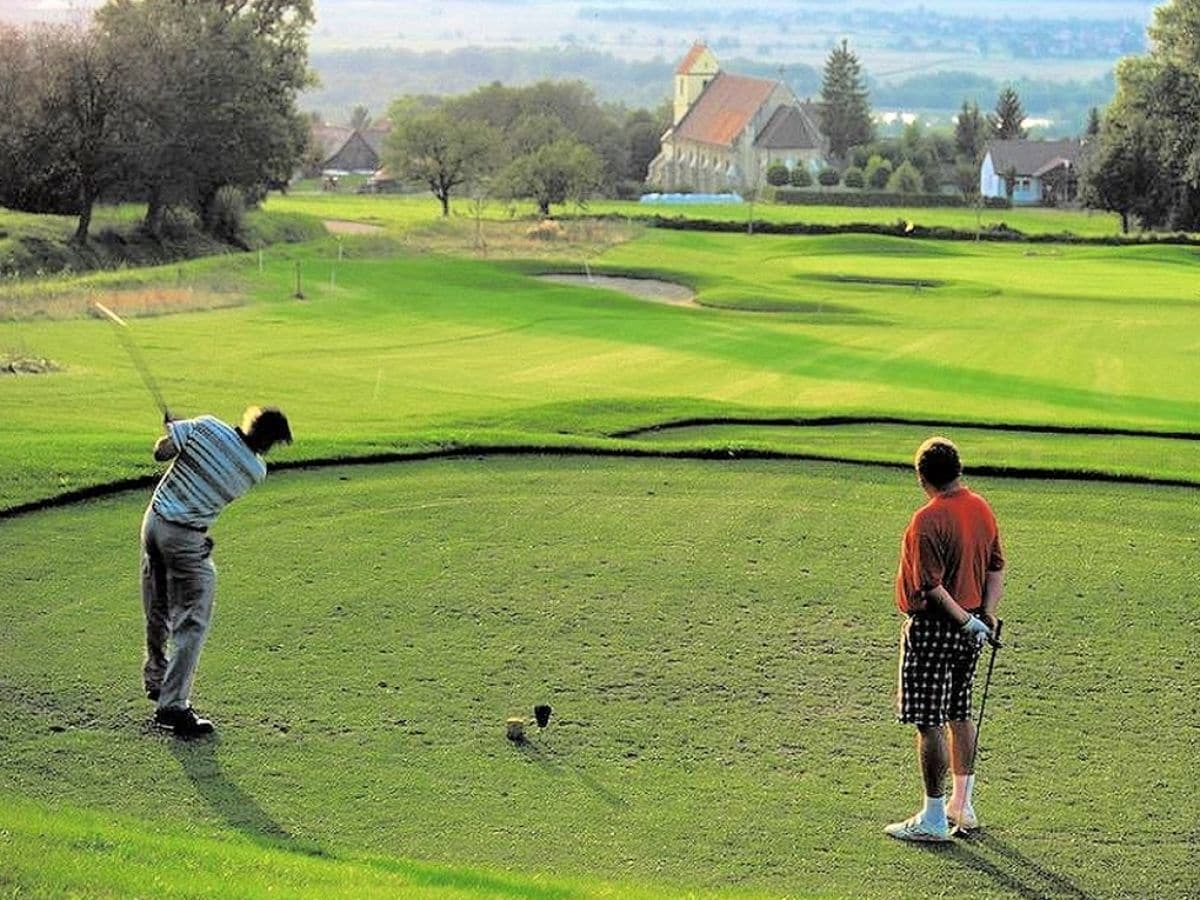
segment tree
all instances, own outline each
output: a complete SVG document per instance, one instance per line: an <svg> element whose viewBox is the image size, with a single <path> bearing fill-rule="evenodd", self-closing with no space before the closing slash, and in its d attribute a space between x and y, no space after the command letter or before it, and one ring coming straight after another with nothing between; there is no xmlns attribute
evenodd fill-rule
<svg viewBox="0 0 1200 900"><path fill-rule="evenodd" d="M477 122L456 121L442 109L406 116L408 108L403 104L394 104L390 116L392 128L385 140L383 158L386 165L401 177L425 183L441 204L443 217L449 217L451 196L458 187L493 169L498 136L493 128Z"/></svg>
<svg viewBox="0 0 1200 900"><path fill-rule="evenodd" d="M993 135L998 139L1005 140L1025 138L1027 133L1022 124L1026 117L1017 92L1010 86L1006 86L1001 91L998 97L995 110L989 117L989 121Z"/></svg>
<svg viewBox="0 0 1200 900"><path fill-rule="evenodd" d="M957 159L977 164L982 160L988 132L989 126L977 103L969 103L964 100L956 121L954 139L955 152Z"/></svg>
<svg viewBox="0 0 1200 900"><path fill-rule="evenodd" d="M1083 188L1085 203L1119 211L1126 221L1135 217L1143 227L1167 226L1187 231L1200 227L1200 4L1195 0L1171 0L1157 9L1150 29L1151 47L1148 56L1123 58L1116 70L1117 89L1101 130L1098 149L1085 169ZM1141 199L1126 196L1118 174L1139 187Z"/></svg>
<svg viewBox="0 0 1200 900"><path fill-rule="evenodd" d="M1090 138L1097 137L1101 131L1101 119L1099 109L1094 106L1090 108L1085 133Z"/></svg>
<svg viewBox="0 0 1200 900"><path fill-rule="evenodd" d="M849 50L847 41L843 39L841 46L834 49L827 58L821 91L820 120L821 129L829 141L831 156L843 161L851 147L871 142L874 133L867 91L859 62L855 54Z"/></svg>
<svg viewBox="0 0 1200 900"><path fill-rule="evenodd" d="M361 104L356 104L352 111L349 122L350 127L359 131L367 129L370 125L372 121L367 105Z"/></svg>
<svg viewBox="0 0 1200 900"><path fill-rule="evenodd" d="M158 235L165 205L182 202L194 207L210 227L218 221L217 196L227 186L254 200L270 183L286 180L303 158L309 134L309 121L296 108L297 94L308 85L307 32L313 21L312 0L112 0L97 12L97 23L117 57L125 61L130 92L128 112L132 121L126 163L126 193L147 198L147 230Z"/></svg>
<svg viewBox="0 0 1200 900"><path fill-rule="evenodd" d="M550 205L570 201L582 203L596 190L603 177L603 162L595 151L573 138L567 137L541 147L512 161L501 178L507 195L514 198L528 198L534 200L542 216L549 215Z"/></svg>
<svg viewBox="0 0 1200 900"><path fill-rule="evenodd" d="M865 178L863 170L857 167L851 166L843 173L843 183L847 188L858 189L862 189L865 185Z"/></svg>
<svg viewBox="0 0 1200 900"><path fill-rule="evenodd" d="M1131 221L1136 218L1143 227L1151 227L1164 221L1170 202L1170 186L1163 181L1157 136L1150 122L1140 117L1128 117L1109 121L1102 130L1098 147L1088 156L1082 178L1081 198L1086 206L1116 212L1121 215L1123 231L1129 233Z"/></svg>
<svg viewBox="0 0 1200 900"><path fill-rule="evenodd" d="M646 110L637 110L627 116L623 129L628 162L627 168L624 174L628 181L643 182L647 177L650 163L657 157L661 149L661 137L669 123L657 120L653 114Z"/></svg>
<svg viewBox="0 0 1200 900"><path fill-rule="evenodd" d="M56 134L51 132L42 117L42 108L48 88L31 33L0 25L0 206L32 212L71 214L77 212L78 193L71 164L63 154Z"/></svg>

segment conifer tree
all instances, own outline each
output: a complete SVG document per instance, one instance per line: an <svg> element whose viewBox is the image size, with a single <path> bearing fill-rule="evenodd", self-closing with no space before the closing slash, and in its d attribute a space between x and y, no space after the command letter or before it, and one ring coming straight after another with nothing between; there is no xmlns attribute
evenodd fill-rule
<svg viewBox="0 0 1200 900"><path fill-rule="evenodd" d="M1027 132L1022 126L1025 116L1018 94L1011 86L1006 86L999 94L995 110L989 119L994 137L1004 140L1017 139L1027 137Z"/></svg>
<svg viewBox="0 0 1200 900"><path fill-rule="evenodd" d="M821 92L820 118L822 131L829 141L831 154L835 159L844 160L852 147L870 143L874 136L868 96L860 64L855 54L849 50L847 41L843 39L841 46L832 50L826 62Z"/></svg>

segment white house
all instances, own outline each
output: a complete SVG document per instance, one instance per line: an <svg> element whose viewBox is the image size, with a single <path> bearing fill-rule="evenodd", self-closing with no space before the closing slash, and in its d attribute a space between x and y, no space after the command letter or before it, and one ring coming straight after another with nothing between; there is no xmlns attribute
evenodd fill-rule
<svg viewBox="0 0 1200 900"><path fill-rule="evenodd" d="M1074 202L1078 193L1078 174L1083 147L1079 140L1039 141L1020 139L1016 140L993 140L987 144L980 171L980 193L985 198L1010 198L1014 204L1056 204Z"/></svg>

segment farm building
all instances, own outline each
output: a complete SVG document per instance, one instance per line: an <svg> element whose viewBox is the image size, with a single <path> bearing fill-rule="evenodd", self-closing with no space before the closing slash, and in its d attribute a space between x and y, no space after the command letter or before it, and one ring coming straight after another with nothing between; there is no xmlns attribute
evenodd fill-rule
<svg viewBox="0 0 1200 900"><path fill-rule="evenodd" d="M726 190L745 191L764 184L767 166L779 162L791 168L802 165L814 170L824 165L828 145L819 128L816 104L801 102L784 82L725 73L705 43L697 42L678 66L674 78L674 123L663 136L661 152L650 164L647 183L667 191L692 190L709 192Z"/></svg>
<svg viewBox="0 0 1200 900"><path fill-rule="evenodd" d="M980 193L985 198L1003 198L1011 196L1013 204L1043 204L1054 205L1074 202L1078 195L1079 169L1084 145L1077 139L1043 141L1021 140L993 140L987 144L980 171Z"/></svg>
<svg viewBox="0 0 1200 900"><path fill-rule="evenodd" d="M369 128L360 130L344 126L324 125L313 125L312 138L321 160L314 175L342 175L351 173L372 174L381 167L382 142L387 133L388 128Z"/></svg>

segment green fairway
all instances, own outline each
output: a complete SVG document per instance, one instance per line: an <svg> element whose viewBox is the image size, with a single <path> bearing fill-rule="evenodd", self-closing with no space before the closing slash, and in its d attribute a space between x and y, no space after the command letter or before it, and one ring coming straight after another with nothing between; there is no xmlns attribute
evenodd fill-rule
<svg viewBox="0 0 1200 900"><path fill-rule="evenodd" d="M1182 247L1059 247L1030 256L1021 247L913 241L859 236L792 238L649 232L592 260L595 271L662 275L694 286L703 309L666 307L602 290L538 282L527 271L580 271L568 253L527 267L436 255L360 256L350 240L339 262L336 241L267 252L261 273L253 256L162 270L169 284L185 273L210 271L241 284L247 306L134 321L131 327L171 406L179 413L210 411L232 418L248 400L278 402L292 412L300 440L282 459L333 457L446 445L593 444L616 430L698 415L889 414L912 418L1194 430L1199 419L1195 250ZM16 346L65 366L58 375L0 380L0 452L10 461L0 483L0 507L152 471L146 450L158 415L113 334L95 318L51 323L34 319L0 323L0 346ZM918 290L893 283L920 277L940 286ZM306 300L293 299L298 265ZM745 312L745 307L784 309L774 313Z"/></svg>
<svg viewBox="0 0 1200 900"><path fill-rule="evenodd" d="M1030 235L1073 234L1088 237L1109 237L1121 234L1119 216L1104 212L1039 208L990 209L952 208L805 206L757 202L753 207L753 218L770 223L805 223L817 225L848 225L854 223L893 225L900 222L970 231L1003 225ZM346 195L313 193L272 196L265 204L269 210L301 212L333 219L349 219L401 230L440 218L440 204L430 195ZM586 214L642 218L658 216L712 219L719 221L745 222L751 215L750 204L644 204L633 201L598 200L587 203ZM490 201L482 212L487 218L507 219L509 207L500 201ZM452 198L452 214L468 219L472 214L469 198ZM568 205L551 209L557 215L577 215L585 210ZM517 204L512 211L526 217L536 212L531 204Z"/></svg>
<svg viewBox="0 0 1200 900"><path fill-rule="evenodd" d="M163 267L9 283L0 294L0 354L50 359L58 371L0 377L0 897L203 893L336 895L585 896L702 892L870 897L916 897L914 885L958 897L1194 897L1192 791L1197 707L1195 486L1200 484L1200 300L1195 247L992 244L843 235L817 238L683 232L574 220L544 241L496 209L485 227L459 215L443 223L429 198L302 196L270 199L267 218L364 222L384 230ZM970 478L996 506L1010 559L1007 634L989 701L978 801L986 836L937 851L888 842L880 828L920 804L911 730L891 723L898 621L890 594L900 533L922 498L908 465L918 441L937 431L959 441ZM139 681L141 618L136 576L137 525L157 468L149 455L161 417L109 324L83 314L90 299L129 302L129 328L175 413L236 417L247 402L279 403L290 415L297 443L269 456L276 473L217 523L218 612L195 700L221 727L216 742L180 744L151 731ZM602 274L663 278L693 289L695 304L670 307L604 288ZM542 701L555 706L550 727L521 749L504 740L503 722ZM216 294L215 307L168 314L156 297ZM105 497L12 516L4 513L91 489ZM364 466L348 462L448 454L449 458ZM580 285L541 281L545 273L585 275ZM1187 486L1111 484L1129 476Z"/></svg>
<svg viewBox="0 0 1200 900"><path fill-rule="evenodd" d="M1008 635L992 687L978 804L989 830L983 840L932 852L887 841L881 825L911 812L919 797L909 729L891 723L897 620L889 590L898 536L920 495L910 475L833 466L541 458L451 461L280 475L225 515L216 531L221 581L216 627L203 664L195 701L224 727L219 741L183 744L146 733L148 706L138 695L140 617L133 552L142 493L5 522L0 625L0 715L7 724L0 754L7 789L44 803L64 803L213 837L234 834L312 853L406 857L496 871L694 887L892 898L923 882L968 896L1188 896L1194 885L1189 731L1162 726L1162 711L1195 721L1198 670L1188 625L1196 613L1188 586L1197 556L1190 509L1173 490L980 481L1003 523L1010 559ZM540 701L555 706L550 727L522 751L504 740L503 721Z"/></svg>

